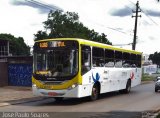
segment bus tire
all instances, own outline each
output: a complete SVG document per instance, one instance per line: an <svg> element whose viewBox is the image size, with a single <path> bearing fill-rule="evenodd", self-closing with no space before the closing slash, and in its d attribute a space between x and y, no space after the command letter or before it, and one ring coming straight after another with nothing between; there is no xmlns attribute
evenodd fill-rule
<svg viewBox="0 0 160 118"><path fill-rule="evenodd" d="M100 92L100 88L98 84L94 84L92 90L91 94L90 99L93 101L97 100L99 97Z"/></svg>
<svg viewBox="0 0 160 118"><path fill-rule="evenodd" d="M131 82L130 78L127 82L126 87L126 89L124 89L125 94L126 93L130 93L131 89Z"/></svg>
<svg viewBox="0 0 160 118"><path fill-rule="evenodd" d="M55 97L54 100L55 98L56 102L59 102L63 100L63 97Z"/></svg>
<svg viewBox="0 0 160 118"><path fill-rule="evenodd" d="M130 93L131 89L131 80L129 78L126 85L126 88L122 90L119 90L120 93L125 94Z"/></svg>

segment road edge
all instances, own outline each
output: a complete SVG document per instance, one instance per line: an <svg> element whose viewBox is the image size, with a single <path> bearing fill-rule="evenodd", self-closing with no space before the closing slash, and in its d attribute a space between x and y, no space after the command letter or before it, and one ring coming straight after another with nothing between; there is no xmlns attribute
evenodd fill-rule
<svg viewBox="0 0 160 118"><path fill-rule="evenodd" d="M26 98L18 100L14 100L2 102L0 103L0 107L2 107L12 105L25 103L32 102L40 101L48 98L44 97L33 97L31 98Z"/></svg>

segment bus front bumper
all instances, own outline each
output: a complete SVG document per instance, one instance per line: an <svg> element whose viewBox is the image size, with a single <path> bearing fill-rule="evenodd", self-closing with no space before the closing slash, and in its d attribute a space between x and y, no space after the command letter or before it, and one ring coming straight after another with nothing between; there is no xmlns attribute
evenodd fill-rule
<svg viewBox="0 0 160 118"><path fill-rule="evenodd" d="M81 85L78 85L75 87L71 89L56 90L50 90L37 88L36 85L32 85L32 90L34 95L36 96L40 96L53 97L59 97L74 98L78 98L88 96L88 94L82 94L82 91L81 90L85 87Z"/></svg>

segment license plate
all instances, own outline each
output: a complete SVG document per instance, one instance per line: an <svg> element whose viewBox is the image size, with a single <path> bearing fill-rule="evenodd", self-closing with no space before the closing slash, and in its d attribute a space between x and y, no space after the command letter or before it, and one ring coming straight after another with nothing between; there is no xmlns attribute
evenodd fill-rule
<svg viewBox="0 0 160 118"><path fill-rule="evenodd" d="M57 96L59 94L55 92L48 92L48 95L51 96Z"/></svg>

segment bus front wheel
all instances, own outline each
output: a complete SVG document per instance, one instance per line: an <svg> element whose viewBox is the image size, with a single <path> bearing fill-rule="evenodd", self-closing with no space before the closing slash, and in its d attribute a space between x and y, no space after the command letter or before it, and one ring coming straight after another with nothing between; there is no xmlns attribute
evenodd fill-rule
<svg viewBox="0 0 160 118"><path fill-rule="evenodd" d="M98 92L100 92L98 84L95 84L92 89L91 98L92 101L97 100L99 96L100 93Z"/></svg>
<svg viewBox="0 0 160 118"><path fill-rule="evenodd" d="M55 98L56 102L59 102L63 100L63 97L55 97L54 100Z"/></svg>

